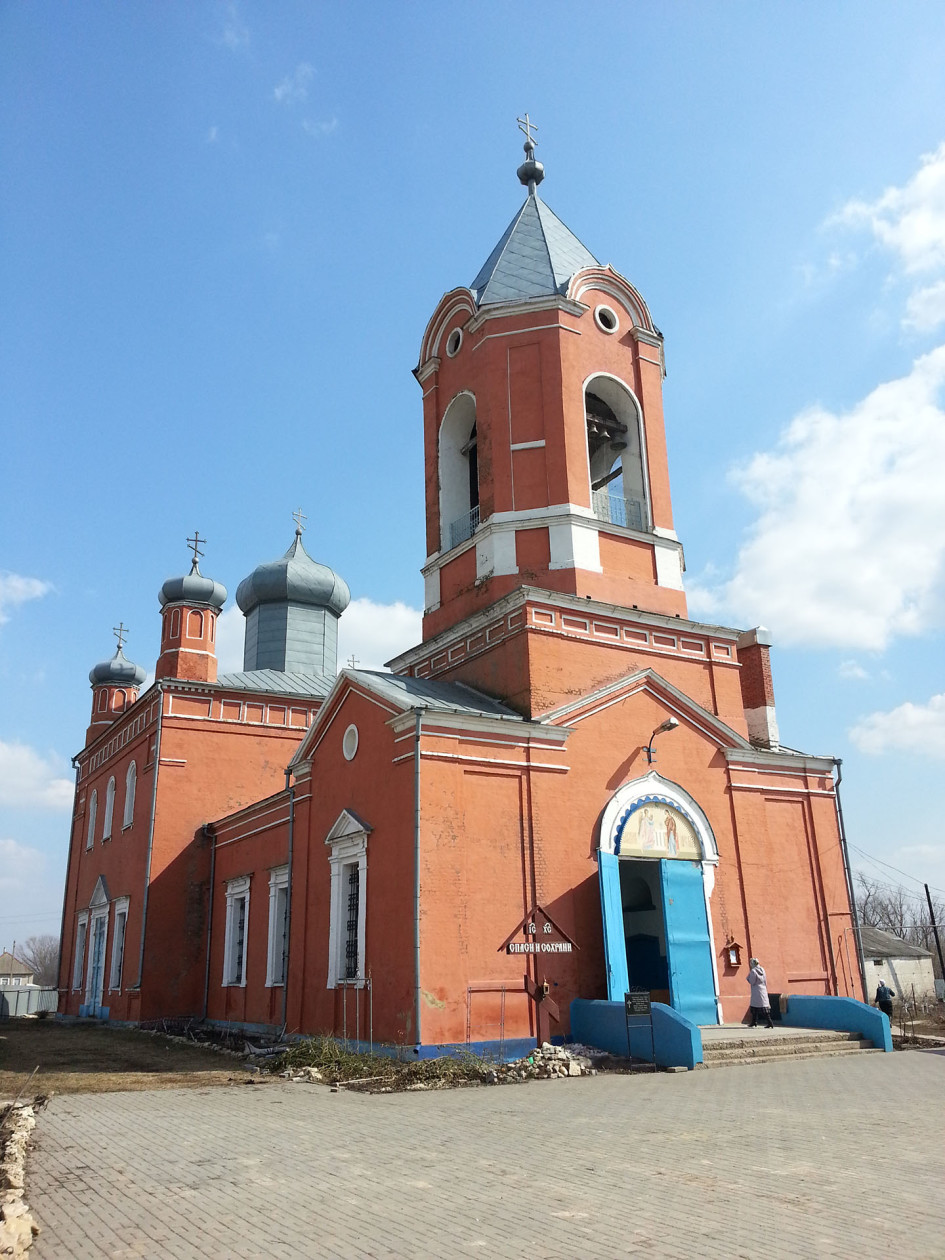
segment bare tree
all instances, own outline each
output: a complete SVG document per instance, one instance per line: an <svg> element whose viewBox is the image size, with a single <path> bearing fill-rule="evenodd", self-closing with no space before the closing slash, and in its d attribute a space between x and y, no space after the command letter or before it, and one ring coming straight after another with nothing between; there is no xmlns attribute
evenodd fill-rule
<svg viewBox="0 0 945 1260"><path fill-rule="evenodd" d="M861 923L880 929L932 953L934 973L939 976L940 970L933 930L930 921L928 907L924 892L913 893L899 885L893 885L859 871L856 874L856 904ZM940 935L945 945L945 901L933 897L933 906Z"/></svg>
<svg viewBox="0 0 945 1260"><path fill-rule="evenodd" d="M29 937L17 950L18 958L33 970L35 983L47 987L55 986L58 981L60 943L58 938L50 934Z"/></svg>

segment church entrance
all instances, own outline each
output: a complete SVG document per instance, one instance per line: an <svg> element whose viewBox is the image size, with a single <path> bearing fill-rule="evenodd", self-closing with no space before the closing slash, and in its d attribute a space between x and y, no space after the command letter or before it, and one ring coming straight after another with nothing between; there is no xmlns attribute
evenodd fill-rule
<svg viewBox="0 0 945 1260"><path fill-rule="evenodd" d="M654 1001L663 1002L697 1024L716 1024L719 1018L708 896L714 881L715 842L697 806L675 787L653 775L620 791L605 812L598 855L608 994L608 999L619 1002L630 989L648 990Z"/></svg>

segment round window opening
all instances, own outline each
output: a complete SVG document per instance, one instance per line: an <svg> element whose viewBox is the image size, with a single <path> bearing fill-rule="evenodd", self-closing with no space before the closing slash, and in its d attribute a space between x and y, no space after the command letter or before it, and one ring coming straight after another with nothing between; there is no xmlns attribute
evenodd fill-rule
<svg viewBox="0 0 945 1260"><path fill-rule="evenodd" d="M463 333L461 329L457 328L452 331L448 337L446 345L447 355L454 358L461 348L463 337Z"/></svg>
<svg viewBox="0 0 945 1260"><path fill-rule="evenodd" d="M358 729L353 723L346 728L343 738L342 748L345 759L349 761L353 760L358 749L359 737Z"/></svg>
<svg viewBox="0 0 945 1260"><path fill-rule="evenodd" d="M613 309L605 305L598 305L594 312L594 318L599 328L606 333L611 334L616 332L619 327L618 317Z"/></svg>

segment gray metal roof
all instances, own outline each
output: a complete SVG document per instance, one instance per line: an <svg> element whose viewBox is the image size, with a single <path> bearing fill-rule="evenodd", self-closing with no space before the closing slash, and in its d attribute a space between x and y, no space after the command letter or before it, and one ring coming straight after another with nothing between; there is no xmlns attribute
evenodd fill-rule
<svg viewBox="0 0 945 1260"><path fill-rule="evenodd" d="M274 561L261 564L239 584L236 595L237 604L246 615L259 604L267 602L292 602L328 609L339 617L350 602L350 591L344 579L329 567L311 558L302 545L301 531L297 530L293 542L283 556Z"/></svg>
<svg viewBox="0 0 945 1260"><path fill-rule="evenodd" d="M920 958L931 957L931 952L902 940L893 934L868 925L861 925L861 934L864 956L868 958L880 957L903 958Z"/></svg>
<svg viewBox="0 0 945 1260"><path fill-rule="evenodd" d="M599 262L535 193L530 193L471 285L479 305L520 300L565 292L571 276L582 268L598 266Z"/></svg>
<svg viewBox="0 0 945 1260"><path fill-rule="evenodd" d="M498 701L464 684L443 682L373 671L347 669L343 672L351 681L360 683L403 709L431 709L439 711L491 717L499 717L525 721L522 715Z"/></svg>
<svg viewBox="0 0 945 1260"><path fill-rule="evenodd" d="M327 695L334 683L334 678L327 678L317 675L284 672L270 669L248 671L241 671L219 676L217 680L217 686L238 690L322 698Z"/></svg>

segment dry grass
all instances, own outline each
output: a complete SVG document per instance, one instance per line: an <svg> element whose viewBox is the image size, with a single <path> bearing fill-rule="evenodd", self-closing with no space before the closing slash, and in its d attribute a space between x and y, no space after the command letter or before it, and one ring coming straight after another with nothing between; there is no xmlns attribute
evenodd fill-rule
<svg viewBox="0 0 945 1260"><path fill-rule="evenodd" d="M258 1076L242 1063L201 1046L183 1044L159 1034L26 1018L0 1020L0 1100L14 1098L35 1066L40 1066L29 1087L29 1095L56 1093L61 1094L202 1087L259 1080Z"/></svg>

